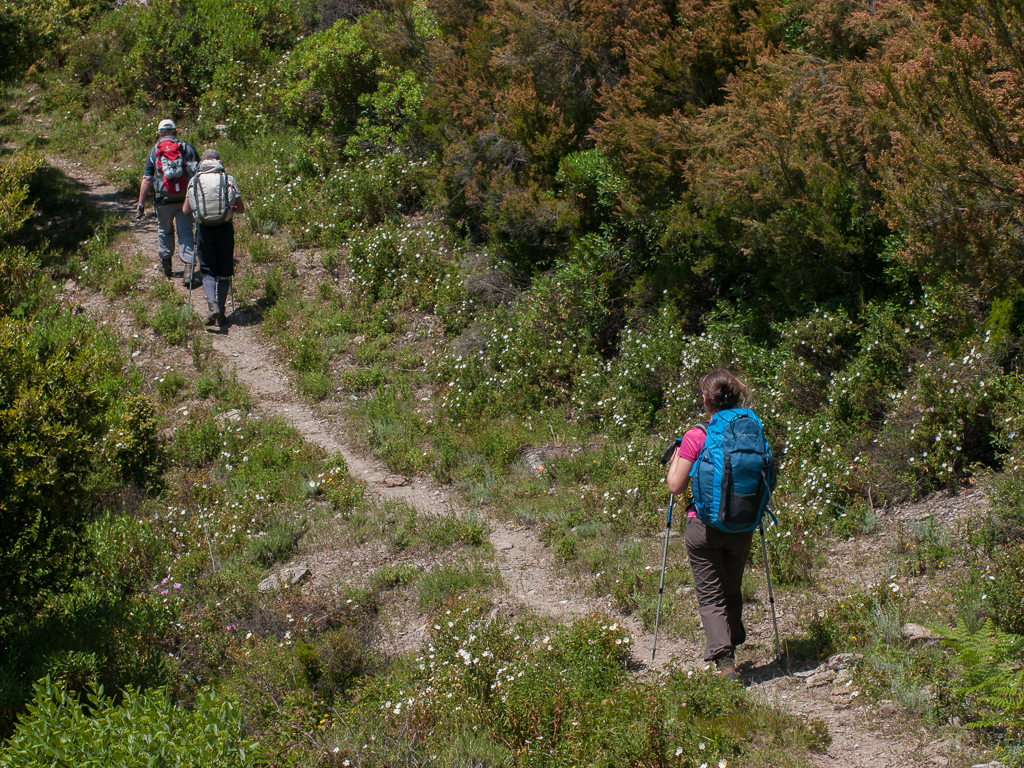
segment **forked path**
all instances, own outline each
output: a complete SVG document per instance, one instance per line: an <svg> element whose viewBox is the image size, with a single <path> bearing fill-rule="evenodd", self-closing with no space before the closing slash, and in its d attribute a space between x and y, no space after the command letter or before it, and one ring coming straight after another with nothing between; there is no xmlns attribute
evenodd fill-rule
<svg viewBox="0 0 1024 768"><path fill-rule="evenodd" d="M322 414L298 397L286 371L262 337L257 324L238 311L227 328L207 330L216 360L250 390L258 413L278 415L311 442L343 457L350 473L382 497L401 500L427 515L459 514L463 511L455 493L421 478L396 478L379 462L353 450L346 438L345 426L338 417ZM931 742L923 735L902 733L897 739L884 735L887 713L856 705L848 690L808 687L802 679L786 676L766 662L747 676L754 695L795 714L825 722L833 741L825 754L811 756L811 763L819 767L892 768L959 765L947 756L945 742ZM634 656L641 669L652 675L674 664L694 666L702 651L700 638L659 637L657 664L649 666L654 637L635 617L617 615L609 599L584 596L582 586L558 573L552 549L541 543L533 529L493 519L488 522L496 563L507 592L498 599L505 607L565 621L600 610L618 619L635 637ZM80 166L52 156L50 163L81 184L82 190L100 207L128 219L134 217L134 202ZM135 328L130 315L98 295L81 295L77 298L127 337L141 332ZM132 249L144 254L150 264L156 267L156 222L151 212L143 221L132 221ZM771 658L774 639L770 615L765 611L748 626L753 653L765 662ZM201 287L190 294L194 312L205 315L206 301ZM682 539L672 536L672 556L682 556ZM188 291L182 287L179 272L174 282L185 303ZM418 634L413 629L407 635L413 642Z"/></svg>

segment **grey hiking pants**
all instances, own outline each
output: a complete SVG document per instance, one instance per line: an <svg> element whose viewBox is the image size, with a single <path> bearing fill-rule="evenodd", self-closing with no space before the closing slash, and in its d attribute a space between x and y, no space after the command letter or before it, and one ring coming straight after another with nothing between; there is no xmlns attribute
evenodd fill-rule
<svg viewBox="0 0 1024 768"><path fill-rule="evenodd" d="M182 211L183 201L158 204L156 210L158 221L158 257L162 260L172 259L174 251L176 226L180 250L181 261L187 264L192 264L194 256L194 240L191 216L185 215Z"/></svg>
<svg viewBox="0 0 1024 768"><path fill-rule="evenodd" d="M733 656L735 648L745 641L746 633L741 619L743 602L741 588L744 569L752 545L753 533L726 533L706 525L697 518L686 518L685 543L694 578L696 595L706 640L704 660L710 661Z"/></svg>

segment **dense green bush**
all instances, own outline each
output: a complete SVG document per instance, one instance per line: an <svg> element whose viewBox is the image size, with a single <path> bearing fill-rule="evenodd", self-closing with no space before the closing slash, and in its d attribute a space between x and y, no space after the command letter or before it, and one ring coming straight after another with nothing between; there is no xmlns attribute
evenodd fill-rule
<svg viewBox="0 0 1024 768"><path fill-rule="evenodd" d="M126 386L130 392L134 385L122 375L123 362L114 340L80 318L58 309L47 318L21 324L8 319L0 321L0 539L4 542L0 556L0 599L5 623L22 611L45 601L50 590L66 582L80 566L81 533L93 512L88 491L101 488L101 483L135 481L147 486L158 478L159 450L155 443L155 422L146 415L146 400L136 400L133 414L124 412ZM112 459L115 466L105 466L102 459ZM117 441L108 439L120 431Z"/></svg>
<svg viewBox="0 0 1024 768"><path fill-rule="evenodd" d="M462 292L461 277L458 267L459 251L444 234L433 229L385 225L358 233L351 240L351 250L348 260L354 272L355 282L371 300L392 302L399 308L412 308L428 311L434 310L439 304L453 304Z"/></svg>
<svg viewBox="0 0 1024 768"><path fill-rule="evenodd" d="M83 533L82 577L71 584L68 590L52 598L47 606L0 638L0 679L0 732L10 732L16 714L32 695L32 683L48 675L61 680L69 691L84 692L92 682L114 691L130 686L147 687L164 682L164 649L177 613L177 591L168 586L164 595L158 587L168 559L162 541L149 523L127 514L107 514L90 524Z"/></svg>
<svg viewBox="0 0 1024 768"><path fill-rule="evenodd" d="M266 0L240 5L226 5L205 0L162 0L151 5L121 5L101 17L88 34L71 44L66 76L88 84L98 107L111 108L134 102L147 107L156 102L175 105L177 110L187 110L219 79L238 81L245 72L262 72L297 42L310 18L309 5Z"/></svg>
<svg viewBox="0 0 1024 768"><path fill-rule="evenodd" d="M259 745L246 738L241 710L234 701L220 698L211 690L201 692L192 708L177 707L166 691L159 689L145 692L126 690L120 703L99 691L80 698L48 679L36 685L34 702L13 736L0 752L0 766L7 768L53 764L123 768L141 765L181 766L212 765L240 768L257 764Z"/></svg>

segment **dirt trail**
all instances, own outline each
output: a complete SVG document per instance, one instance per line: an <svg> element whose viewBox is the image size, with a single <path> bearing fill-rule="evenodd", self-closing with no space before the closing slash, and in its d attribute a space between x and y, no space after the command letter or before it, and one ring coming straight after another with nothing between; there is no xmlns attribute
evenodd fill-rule
<svg viewBox="0 0 1024 768"><path fill-rule="evenodd" d="M897 731L898 713L858 705L849 687L828 686L810 689L802 678L786 676L769 663L773 655L774 635L768 611L750 612L748 647L740 654L740 662L753 659L755 666L744 674L753 694L790 712L825 722L833 741L825 754L812 756L812 764L822 767L887 768L962 764L944 756L950 745L910 733L884 734L885 730ZM353 450L346 438L344 425L335 417L323 415L297 397L285 369L276 359L253 320L238 311L227 328L208 330L216 359L251 391L259 413L279 415L308 440L344 457L350 472L383 498L400 499L425 514L461 514L462 510L453 492L421 478L396 478L380 463ZM490 519L490 539L507 594L499 600L514 611L516 604L535 614L564 621L599 610L615 615L609 599L583 596L581 586L557 573L551 548L543 545L532 529ZM647 669L654 638L634 617L616 617L635 637L634 656L645 674L655 674L670 665L698 666L703 637L679 638L659 635L657 664ZM79 182L84 192L99 206L128 218L134 217L134 202L80 166L51 156L50 163ZM129 315L96 294L77 298L127 336L137 333ZM144 220L132 223L133 247L144 254L156 268L156 221L150 210ZM405 647L418 641L424 627L411 626L398 629ZM201 287L192 290L192 305L197 314L205 315L206 299ZM780 631L799 618L780 601ZM359 554L333 552L321 564L337 563L339 558L356 558ZM670 544L672 557L682 556L682 540L674 534ZM174 282L186 300L179 273Z"/></svg>

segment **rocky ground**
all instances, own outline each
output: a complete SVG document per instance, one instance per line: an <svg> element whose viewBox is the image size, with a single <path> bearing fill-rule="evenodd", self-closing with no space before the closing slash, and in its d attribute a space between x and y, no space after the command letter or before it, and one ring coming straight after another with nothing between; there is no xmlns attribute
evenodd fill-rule
<svg viewBox="0 0 1024 768"><path fill-rule="evenodd" d="M813 765L888 768L915 766L968 766L978 762L956 736L911 725L893 702L864 703L849 674L857 659L842 656L814 670L788 670L774 663L774 633L769 610L750 611L749 642L739 658L745 683L761 700L826 726L832 742L824 753L810 757ZM303 434L307 440L344 457L350 472L383 498L400 499L425 515L461 514L458 494L425 479L397 477L375 460L353 448L341 410L312 407L297 396L287 372L261 334L257 319L235 310L228 328L208 330L213 358L250 390L259 414L277 414ZM505 591L498 599L505 611L526 611L564 621L599 610L616 615L610 598L588 596L580 584L558 572L551 548L541 543L535 530L499 519L488 519L489 537ZM877 533L832 545L815 589L823 595L847 594L858 586L888 578L893 532L900 526L932 516L947 527L984 512L988 501L980 489L953 497L940 496L915 505L878 511ZM312 537L295 559L312 572L303 590L329 594L333 584L371 572L388 560L389 552L375 544L356 551L333 548L329 536ZM125 337L141 339L135 363L154 372L169 366L186 372L192 365L189 351L163 346L149 329L134 327L132 314L122 305L70 282L64 290ZM636 675L656 675L671 665L698 665L703 638L659 636L657 662L650 663L654 636L634 617L619 615L617 619L635 635ZM134 202L80 166L52 157L49 162L77 181L96 204L128 219L134 215ZM423 636L426 620L410 602L389 615L389 644L396 650L415 647ZM779 595L777 603L780 633L796 628L818 595ZM152 215L131 224L133 236L127 248L142 254L156 268L156 219ZM314 280L322 268L314 254L299 266L301 279ZM205 314L205 297L201 289L193 289L190 299L197 314ZM903 589L925 591L935 588L925 579L903 583ZM184 303L188 292L176 281ZM679 556L682 541L672 550ZM187 419L187 407L177 417Z"/></svg>

